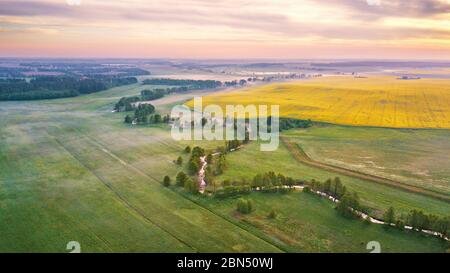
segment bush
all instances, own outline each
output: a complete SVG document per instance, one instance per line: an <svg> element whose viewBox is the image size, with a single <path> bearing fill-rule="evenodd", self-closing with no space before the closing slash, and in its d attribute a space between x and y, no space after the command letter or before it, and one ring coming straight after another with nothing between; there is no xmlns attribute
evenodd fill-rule
<svg viewBox="0 0 450 273"><path fill-rule="evenodd" d="M183 161L183 158L180 156L179 156L176 161L177 166L178 165L182 165Z"/></svg>
<svg viewBox="0 0 450 273"><path fill-rule="evenodd" d="M191 150L190 146L186 146L184 150L185 153L191 153Z"/></svg>
<svg viewBox="0 0 450 273"><path fill-rule="evenodd" d="M171 180L169 176L165 176L163 180L163 184L165 187L169 187L171 183Z"/></svg>
<svg viewBox="0 0 450 273"><path fill-rule="evenodd" d="M242 186L226 186L216 191L215 197L220 198L225 198L237 196L242 195L246 195L250 194L251 190L250 186L246 185Z"/></svg>
<svg viewBox="0 0 450 273"><path fill-rule="evenodd" d="M248 214L252 212L253 210L253 206L252 201L247 199L241 198L238 200L237 207L237 211L243 214Z"/></svg>
<svg viewBox="0 0 450 273"><path fill-rule="evenodd" d="M273 208L269 213L267 217L270 219L275 219L277 216L277 214L275 210Z"/></svg>
<svg viewBox="0 0 450 273"><path fill-rule="evenodd" d="M306 186L303 188L303 192L306 193L311 193L311 191L310 187Z"/></svg>

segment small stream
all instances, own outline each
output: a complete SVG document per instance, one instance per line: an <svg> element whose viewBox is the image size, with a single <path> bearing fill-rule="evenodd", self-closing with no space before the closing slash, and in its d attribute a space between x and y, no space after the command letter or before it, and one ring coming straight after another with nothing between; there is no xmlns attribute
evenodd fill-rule
<svg viewBox="0 0 450 273"><path fill-rule="evenodd" d="M202 156L204 157L200 157L200 160L202 165L198 173L199 187L199 192L203 194L205 192L206 186L207 185L204 179L205 177L205 170L207 165L206 156Z"/></svg>

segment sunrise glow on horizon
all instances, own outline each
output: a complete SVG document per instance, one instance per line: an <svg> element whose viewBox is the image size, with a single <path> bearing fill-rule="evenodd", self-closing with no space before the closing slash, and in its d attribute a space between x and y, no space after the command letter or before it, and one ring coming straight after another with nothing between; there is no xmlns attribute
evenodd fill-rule
<svg viewBox="0 0 450 273"><path fill-rule="evenodd" d="M0 57L94 57L147 58L271 58L290 59L313 58L364 58L387 59L450 59L450 1L446 0L282 0L233 0L221 1L199 0L177 0L151 1L140 0L124 1L76 0L6 1L0 0Z"/></svg>

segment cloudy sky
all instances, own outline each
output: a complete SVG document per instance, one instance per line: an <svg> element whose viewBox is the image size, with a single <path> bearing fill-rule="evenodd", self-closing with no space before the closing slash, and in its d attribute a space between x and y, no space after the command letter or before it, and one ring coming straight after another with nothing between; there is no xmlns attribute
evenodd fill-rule
<svg viewBox="0 0 450 273"><path fill-rule="evenodd" d="M275 58L279 59L326 58L430 59L450 59L450 0L158 0L130 0L126 1L88 0L0 0L0 56L41 57L160 57L183 58Z"/></svg>

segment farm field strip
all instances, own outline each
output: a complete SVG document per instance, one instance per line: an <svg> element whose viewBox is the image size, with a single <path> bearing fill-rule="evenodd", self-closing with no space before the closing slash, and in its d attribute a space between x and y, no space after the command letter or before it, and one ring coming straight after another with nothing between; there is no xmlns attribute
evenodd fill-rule
<svg viewBox="0 0 450 273"><path fill-rule="evenodd" d="M97 179L115 195L118 199L122 203L129 209L141 217L146 221L151 224L160 229L183 244L195 251L197 250L193 246L179 238L175 235L170 232L149 217L147 217L145 213L138 208L134 206L124 197L109 183L86 164L78 158L76 154L67 149L61 141L56 138L55 137L55 141L62 147L74 158L87 170L93 174ZM122 163L123 162L119 158L113 157L118 160ZM110 156L114 156L112 154L108 153Z"/></svg>
<svg viewBox="0 0 450 273"><path fill-rule="evenodd" d="M84 252L109 251L175 251L190 251L185 246L180 244L157 227L145 222L135 213L129 213L110 191L99 185L98 177L84 167L51 137L46 134L43 129L33 129L33 137L22 139L27 145L17 144L3 148L0 155L24 157L29 164L25 165L20 160L12 160L9 167L4 168L1 160L2 171L0 175L1 190L0 209L3 220L0 226L2 232L0 247L3 251L19 251L64 252L67 241L74 240L80 241ZM33 179L26 179L33 177L35 173L42 173L40 177ZM32 149L36 153L27 155L28 149ZM21 190L9 187L16 184ZM39 145L34 146L35 139ZM123 232L127 230L129 234Z"/></svg>

